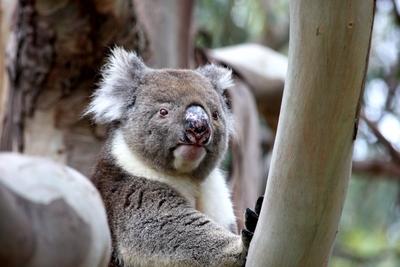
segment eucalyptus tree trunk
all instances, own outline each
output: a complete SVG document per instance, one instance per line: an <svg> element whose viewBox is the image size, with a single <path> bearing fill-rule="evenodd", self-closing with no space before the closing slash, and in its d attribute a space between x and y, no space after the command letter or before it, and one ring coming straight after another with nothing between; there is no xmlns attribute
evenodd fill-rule
<svg viewBox="0 0 400 267"><path fill-rule="evenodd" d="M18 0L16 9L14 25L9 37L7 61L9 80L7 91L7 105L4 111L4 118L1 122L0 150L16 151L32 155L46 156L73 167L85 174L89 174L99 151L105 131L81 116L88 103L98 77L99 70L109 49L115 45L120 45L136 51L143 56L147 50L147 39L137 19L136 9L132 1L120 0L116 1L102 0L77 1L61 0Z"/></svg>
<svg viewBox="0 0 400 267"><path fill-rule="evenodd" d="M357 127L359 105L367 67L374 10L374 0L336 0L330 1L308 0L292 0L290 4L290 29L289 66L273 155L262 211L249 253L247 266L312 267L327 266L332 246L337 230L351 170L352 147Z"/></svg>
<svg viewBox="0 0 400 267"><path fill-rule="evenodd" d="M5 91L6 83L6 77L4 57L4 42L6 38L7 35L6 26L4 22L6 20L4 19L6 10L4 10L4 3L0 3L0 122L1 122L4 112L4 108L6 101L6 95ZM0 136L1 134L1 126L0 128Z"/></svg>
<svg viewBox="0 0 400 267"><path fill-rule="evenodd" d="M150 41L149 43L151 54L147 61L148 64L157 68L187 68L192 65L191 62L193 48L192 31L192 17L194 6L194 0L133 0L137 9L139 18L142 23Z"/></svg>

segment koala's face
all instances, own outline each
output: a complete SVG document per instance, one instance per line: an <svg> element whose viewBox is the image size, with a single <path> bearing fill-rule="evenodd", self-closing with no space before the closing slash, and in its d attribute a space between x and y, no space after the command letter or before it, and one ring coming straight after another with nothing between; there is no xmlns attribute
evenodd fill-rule
<svg viewBox="0 0 400 267"><path fill-rule="evenodd" d="M231 85L229 70L211 65L195 70L155 70L147 68L134 54L120 49L115 49L104 74L104 79L90 107L89 112L94 112L96 120L105 122L118 121L125 140L132 152L139 156L152 167L161 171L174 175L188 174L199 179L206 177L209 173L221 159L226 150L231 126L231 114L225 98L225 88Z"/></svg>

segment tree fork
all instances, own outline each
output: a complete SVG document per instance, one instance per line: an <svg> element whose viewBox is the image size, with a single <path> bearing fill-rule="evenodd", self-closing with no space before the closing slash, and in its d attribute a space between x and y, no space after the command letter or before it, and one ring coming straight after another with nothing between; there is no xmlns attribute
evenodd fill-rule
<svg viewBox="0 0 400 267"><path fill-rule="evenodd" d="M263 206L257 228L248 255L247 266L297 266L327 266L333 243L336 235L351 170L352 146L358 120L358 111L368 60L375 4L375 0L338 0L330 1L308 0L296 0L290 2L290 27L289 68L283 98L282 107Z"/></svg>

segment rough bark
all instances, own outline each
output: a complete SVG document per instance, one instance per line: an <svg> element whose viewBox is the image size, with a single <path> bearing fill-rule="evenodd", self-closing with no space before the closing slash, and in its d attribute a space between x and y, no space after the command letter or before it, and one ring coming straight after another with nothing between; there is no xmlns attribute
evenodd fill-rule
<svg viewBox="0 0 400 267"><path fill-rule="evenodd" d="M290 2L290 25L289 68L283 98L282 107L263 206L257 228L249 252L247 266L327 266L333 242L336 234L351 169L352 147L357 128L359 103L362 92L367 64L373 20L374 0L358 0L352 1L338 0L327 2L315 0L298 0Z"/></svg>
<svg viewBox="0 0 400 267"><path fill-rule="evenodd" d="M5 62L5 45L8 38L9 33L10 19L12 11L11 11L15 5L14 1L8 0L4 1L0 1L0 54L1 52L0 59L0 122L3 120L7 98L8 81L6 73ZM1 137L2 127L0 127L0 135Z"/></svg>
<svg viewBox="0 0 400 267"><path fill-rule="evenodd" d="M103 137L104 130L92 125L87 119L81 119L82 112L87 105L89 96L93 91L99 69L109 48L117 44L135 50L143 56L146 51L146 37L137 22L133 4L129 1L121 1L94 0L90 1L48 0L19 0L16 11L14 26L8 44L8 71L10 80L8 98L0 143L0 149L17 151L30 154L47 156L72 166L85 174L89 173Z"/></svg>

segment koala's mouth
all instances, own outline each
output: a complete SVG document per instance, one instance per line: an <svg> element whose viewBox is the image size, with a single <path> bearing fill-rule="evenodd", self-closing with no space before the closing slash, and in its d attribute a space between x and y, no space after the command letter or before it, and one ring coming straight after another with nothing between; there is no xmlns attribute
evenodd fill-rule
<svg viewBox="0 0 400 267"><path fill-rule="evenodd" d="M185 173L190 172L197 168L201 162L204 158L207 152L205 147L197 145L189 144L180 144L173 150L174 160L173 164L175 169L180 172Z"/></svg>

